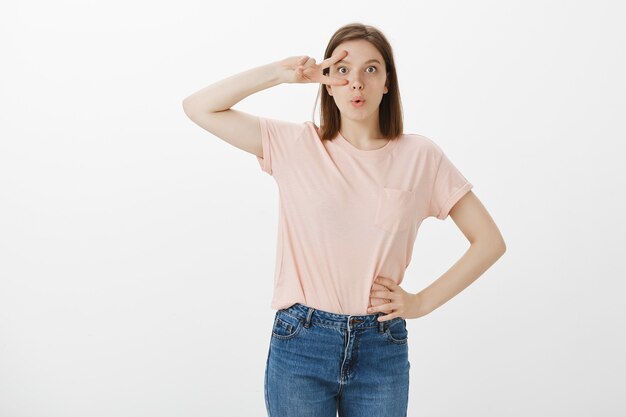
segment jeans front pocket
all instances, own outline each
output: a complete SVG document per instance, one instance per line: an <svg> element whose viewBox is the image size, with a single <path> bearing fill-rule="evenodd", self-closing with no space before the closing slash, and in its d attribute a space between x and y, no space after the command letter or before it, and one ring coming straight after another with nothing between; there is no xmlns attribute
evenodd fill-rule
<svg viewBox="0 0 626 417"><path fill-rule="evenodd" d="M408 341L408 330L406 326L406 320L401 318L401 319L390 324L385 333L389 341L396 344L406 344Z"/></svg>
<svg viewBox="0 0 626 417"><path fill-rule="evenodd" d="M417 220L417 212L415 192L410 190L383 187L379 196L377 208L374 223L375 226L390 233L399 233L408 230Z"/></svg>
<svg viewBox="0 0 626 417"><path fill-rule="evenodd" d="M277 339L284 340L291 339L295 337L300 331L302 327L302 321L298 318L287 313L283 311L279 310L276 314L272 330L272 337Z"/></svg>

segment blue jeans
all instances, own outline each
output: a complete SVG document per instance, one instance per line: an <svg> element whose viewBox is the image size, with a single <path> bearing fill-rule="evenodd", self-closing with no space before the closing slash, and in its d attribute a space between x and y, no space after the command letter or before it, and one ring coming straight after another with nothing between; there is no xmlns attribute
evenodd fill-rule
<svg viewBox="0 0 626 417"><path fill-rule="evenodd" d="M269 417L335 417L338 411L339 417L403 417L407 416L409 385L408 334L405 320L400 317L379 323L376 318L387 314L381 312L369 315L345 315L328 312L297 303L289 307L277 311L274 320L266 366L264 387L267 412Z"/></svg>

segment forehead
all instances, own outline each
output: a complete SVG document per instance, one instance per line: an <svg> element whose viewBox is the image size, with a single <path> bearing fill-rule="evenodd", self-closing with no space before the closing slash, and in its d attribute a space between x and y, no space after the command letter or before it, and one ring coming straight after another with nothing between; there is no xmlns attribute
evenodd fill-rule
<svg viewBox="0 0 626 417"><path fill-rule="evenodd" d="M341 63L350 64L369 63L374 60L378 60L382 64L384 60L380 52L369 42L365 40L350 40L352 41L341 42L333 51L332 55L334 56L344 50L348 52L344 58L336 63L337 64Z"/></svg>

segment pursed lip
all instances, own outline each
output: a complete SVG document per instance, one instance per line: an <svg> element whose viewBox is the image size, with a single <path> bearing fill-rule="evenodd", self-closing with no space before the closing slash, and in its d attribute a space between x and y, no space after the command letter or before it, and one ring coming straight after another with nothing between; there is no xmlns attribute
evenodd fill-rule
<svg viewBox="0 0 626 417"><path fill-rule="evenodd" d="M351 99L351 102L357 101L358 100L362 102L367 101L361 96L356 96Z"/></svg>

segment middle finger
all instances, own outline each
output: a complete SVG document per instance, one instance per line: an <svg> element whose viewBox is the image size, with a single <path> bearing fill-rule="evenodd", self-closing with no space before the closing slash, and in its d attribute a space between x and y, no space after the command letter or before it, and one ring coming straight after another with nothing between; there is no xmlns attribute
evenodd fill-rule
<svg viewBox="0 0 626 417"><path fill-rule="evenodd" d="M381 298L392 299L393 295L393 294L388 291L371 291L370 294L370 298Z"/></svg>
<svg viewBox="0 0 626 417"><path fill-rule="evenodd" d="M348 53L346 50L342 50L342 51L322 61L319 65L320 65L322 69L328 68L329 66L346 57Z"/></svg>

